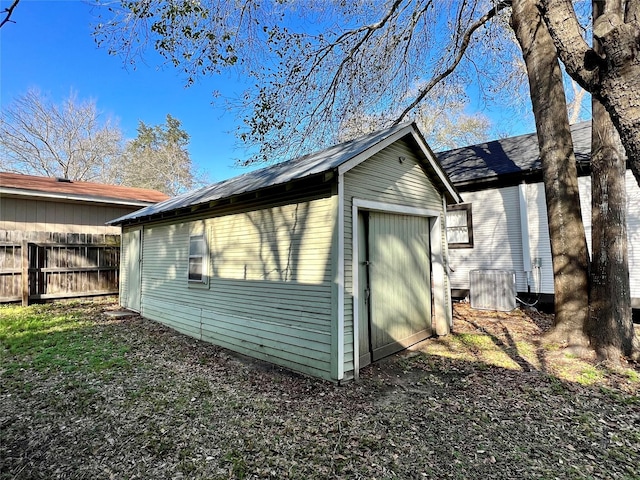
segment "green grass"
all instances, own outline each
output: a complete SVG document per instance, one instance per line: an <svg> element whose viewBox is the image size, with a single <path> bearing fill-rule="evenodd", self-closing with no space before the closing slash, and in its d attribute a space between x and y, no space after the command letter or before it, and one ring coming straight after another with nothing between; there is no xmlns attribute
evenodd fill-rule
<svg viewBox="0 0 640 480"><path fill-rule="evenodd" d="M35 305L27 307L15 306L0 306L0 341L6 376L27 365L36 370L56 369L67 372L99 372L107 369L125 367L129 364L126 359L127 347L115 343L107 336L101 335L101 330L94 328L95 324L86 310L92 308L83 309L81 304L76 302L65 304L55 304Z"/></svg>
<svg viewBox="0 0 640 480"><path fill-rule="evenodd" d="M600 381L604 376L603 372L597 368L593 366L587 366L580 373L576 379L577 382L583 385L594 385Z"/></svg>

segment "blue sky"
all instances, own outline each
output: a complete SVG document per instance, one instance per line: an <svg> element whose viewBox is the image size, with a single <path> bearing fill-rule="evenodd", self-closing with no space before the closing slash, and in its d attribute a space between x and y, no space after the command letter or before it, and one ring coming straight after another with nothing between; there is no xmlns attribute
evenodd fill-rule
<svg viewBox="0 0 640 480"><path fill-rule="evenodd" d="M212 76L199 79L198 83L187 88L185 79L178 70L168 66L163 68L158 55L149 49L146 63L138 62L135 68L124 68L122 58L108 55L106 48L98 48L92 36L93 25L97 20L90 4L81 0L21 0L12 17L13 23L5 25L0 31L0 103L4 105L33 86L56 102L62 102L73 90L79 99L93 99L104 116L116 119L126 138L134 138L139 120L151 125L162 124L168 113L180 120L191 138L189 151L196 166L206 171L210 181L219 181L247 171L234 165L235 160L245 158L249 155L238 147L233 131L239 125L234 113L225 112L223 99L218 99L213 107L213 92L217 90L227 97L237 97L243 92L243 81L232 73L227 76ZM484 109L483 113L493 120L495 132L518 134L533 130L531 125L508 117L512 112ZM0 9L6 8L11 2L7 0L0 0Z"/></svg>
<svg viewBox="0 0 640 480"><path fill-rule="evenodd" d="M247 171L233 166L235 160L247 156L242 149L238 149L233 132L236 121L233 113L224 112L224 100L218 99L214 109L212 92L218 90L227 95L236 95L242 92L242 81L235 76L202 78L196 85L186 88L184 79L177 70L170 67L160 68L152 53L147 64L139 63L135 69L125 69L121 58L108 55L106 49L97 47L92 36L93 15L91 6L79 0L51 1L22 0L11 17L16 23L5 25L0 31L0 101L4 107L17 95L25 93L28 88L35 87L58 102L68 97L71 91L75 91L79 99L93 98L103 115L116 118L127 139L135 137L138 120L152 125L164 123L167 113L179 119L191 137L189 149L193 162L207 171L211 181L219 181ZM6 8L11 2L1 0L0 9Z"/></svg>

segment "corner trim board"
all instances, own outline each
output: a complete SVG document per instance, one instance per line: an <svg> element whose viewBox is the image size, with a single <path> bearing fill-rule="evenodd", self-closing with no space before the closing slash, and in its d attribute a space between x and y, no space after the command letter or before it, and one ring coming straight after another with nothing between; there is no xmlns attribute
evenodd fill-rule
<svg viewBox="0 0 640 480"><path fill-rule="evenodd" d="M345 313L345 241L344 234L345 230L344 219L345 197L344 188L344 175L339 172L338 181L338 270L337 274L338 286L338 313L337 352L338 356L337 373L337 380L342 380L344 377L344 335Z"/></svg>

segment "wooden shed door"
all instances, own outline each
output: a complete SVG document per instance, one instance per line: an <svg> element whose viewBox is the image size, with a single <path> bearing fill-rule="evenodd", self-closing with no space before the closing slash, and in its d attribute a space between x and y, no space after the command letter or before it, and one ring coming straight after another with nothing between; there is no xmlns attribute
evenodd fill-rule
<svg viewBox="0 0 640 480"><path fill-rule="evenodd" d="M127 282L127 303L126 307L140 313L141 301L141 269L142 247L142 229L129 231L125 237L127 240L127 262L126 266Z"/></svg>
<svg viewBox="0 0 640 480"><path fill-rule="evenodd" d="M365 262L368 268L369 290L369 346L372 362L401 350L426 338L431 335L431 281L429 231L429 218L415 216L370 212L368 216L367 236L368 240L368 258Z"/></svg>

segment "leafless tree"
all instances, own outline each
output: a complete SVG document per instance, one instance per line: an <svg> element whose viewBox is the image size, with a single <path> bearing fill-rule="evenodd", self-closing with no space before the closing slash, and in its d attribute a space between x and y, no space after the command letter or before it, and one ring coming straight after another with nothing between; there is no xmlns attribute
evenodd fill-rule
<svg viewBox="0 0 640 480"><path fill-rule="evenodd" d="M117 160L122 151L122 135L120 130L110 119L103 119L93 100L79 101L74 93L61 104L56 104L44 96L37 90L32 89L19 96L3 110L0 116L0 155L3 165L3 169L23 173L109 183L112 178L112 163Z"/></svg>

